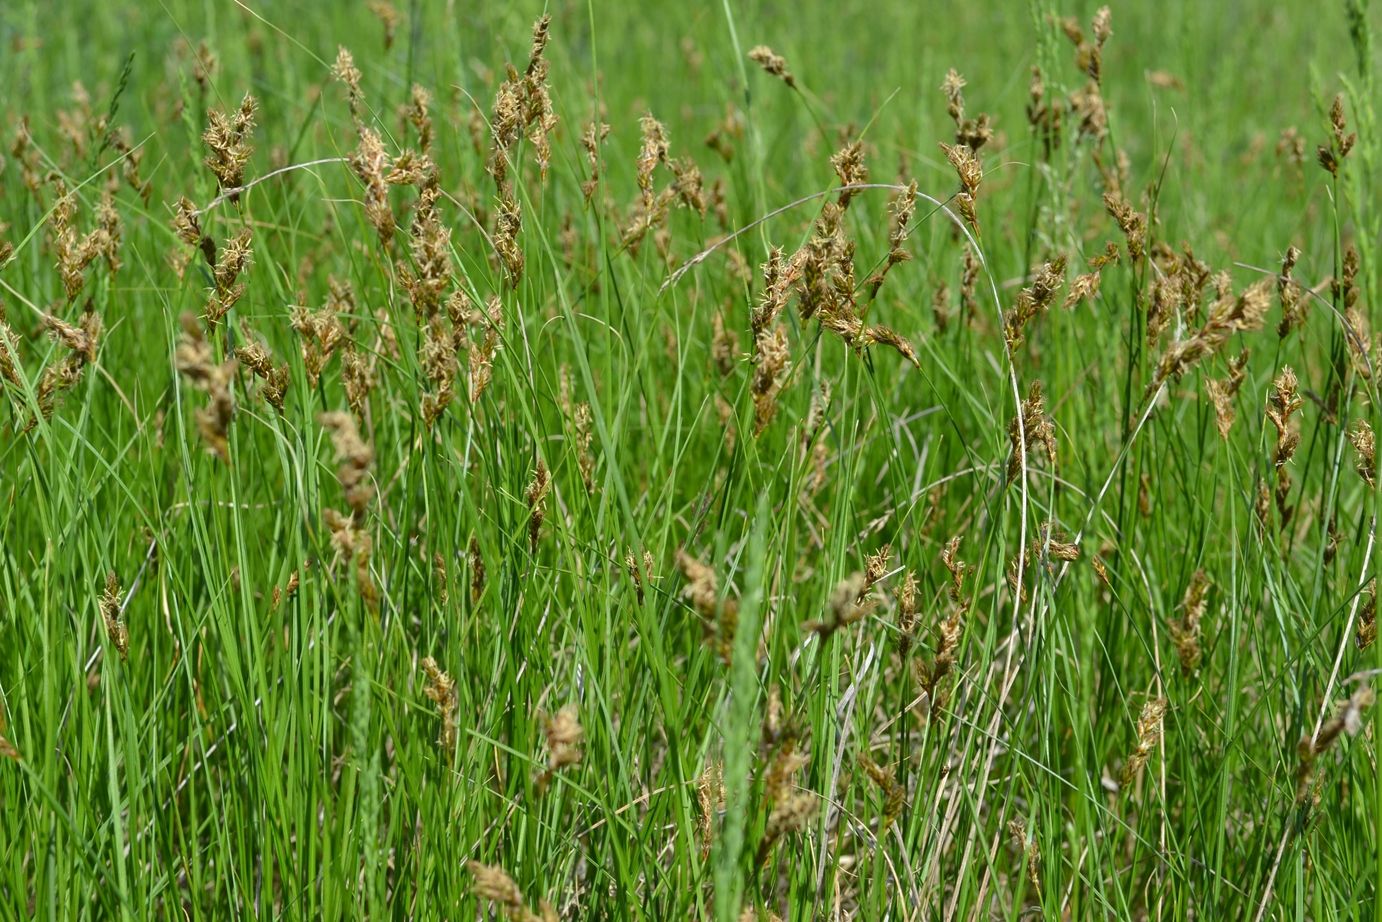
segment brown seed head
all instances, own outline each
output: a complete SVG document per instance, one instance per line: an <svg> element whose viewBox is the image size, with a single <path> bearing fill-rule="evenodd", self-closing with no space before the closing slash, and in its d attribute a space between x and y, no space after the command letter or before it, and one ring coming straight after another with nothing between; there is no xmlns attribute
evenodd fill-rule
<svg viewBox="0 0 1382 922"><path fill-rule="evenodd" d="M749 59L760 66L767 73L781 80L790 87L795 89L797 84L785 58L766 45L759 45L751 49L748 53Z"/></svg>
<svg viewBox="0 0 1382 922"><path fill-rule="evenodd" d="M202 138L207 154L204 163L216 177L221 188L225 190L233 189L242 185L245 166L254 149L248 142L257 110L257 102L253 96L246 93L238 110L229 114L213 108L208 114L209 124Z"/></svg>
<svg viewBox="0 0 1382 922"><path fill-rule="evenodd" d="M108 639L123 661L127 658L129 643L128 631L122 615L122 607L120 601L120 585L116 575L112 570L106 577L105 587L99 605L101 616L106 629Z"/></svg>
<svg viewBox="0 0 1382 922"><path fill-rule="evenodd" d="M1146 702L1136 723L1136 742L1133 752L1123 766L1121 778L1124 787L1131 785L1147 762L1162 736L1162 722L1168 703L1165 698L1153 698Z"/></svg>
<svg viewBox="0 0 1382 922"><path fill-rule="evenodd" d="M374 451L361 438L354 418L351 414L337 411L319 413L317 422L330 432L338 465L337 478L345 491L347 503L352 510L356 524L363 522L366 506L375 493L370 473L370 468L374 459Z"/></svg>
<svg viewBox="0 0 1382 922"><path fill-rule="evenodd" d="M429 656L422 660L421 665L427 677L424 693L438 708L440 720L438 744L448 760L454 751L457 735L455 716L458 705L458 697L454 679L441 670L435 659Z"/></svg>
<svg viewBox="0 0 1382 922"><path fill-rule="evenodd" d="M528 527L531 552L536 553L542 525L546 512L546 499L551 487L550 475L544 462L539 458L531 480L525 492L529 510L529 520Z"/></svg>
<svg viewBox="0 0 1382 922"><path fill-rule="evenodd" d="M1358 419L1348 434L1356 453L1355 468L1368 486L1375 486L1377 467L1374 430L1366 420Z"/></svg>

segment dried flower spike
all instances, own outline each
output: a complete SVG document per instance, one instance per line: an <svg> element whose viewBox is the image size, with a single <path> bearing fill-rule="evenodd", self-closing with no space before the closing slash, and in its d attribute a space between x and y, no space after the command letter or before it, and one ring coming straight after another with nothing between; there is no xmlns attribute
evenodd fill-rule
<svg viewBox="0 0 1382 922"><path fill-rule="evenodd" d="M211 345L206 341L196 320L190 313L182 316L183 332L176 350L175 359L177 370L199 389L207 393L210 399L208 405L196 411L195 418L198 428L210 451L229 464L228 431L236 406L232 391L236 361L231 359L223 363L215 362Z"/></svg>
<svg viewBox="0 0 1382 922"><path fill-rule="evenodd" d="M208 113L209 123L202 140L208 152L204 162L216 177L222 190L234 190L243 184L244 169L254 148L247 141L253 128L258 103L253 96L247 93L244 97L239 108L230 114L214 109Z"/></svg>
<svg viewBox="0 0 1382 922"><path fill-rule="evenodd" d="M528 532L531 552L536 553L542 525L546 512L546 500L551 484L550 475L544 462L539 458L531 480L525 492L529 510Z"/></svg>
<svg viewBox="0 0 1382 922"><path fill-rule="evenodd" d="M123 619L122 608L119 597L120 587L117 575L113 571L107 574L104 590L99 605L100 611L109 641L119 654L122 661L127 658L129 646L128 630Z"/></svg>
<svg viewBox="0 0 1382 922"><path fill-rule="evenodd" d="M767 73L781 80L788 86L795 89L797 84L785 58L766 45L760 45L751 49L748 53L749 59L760 66Z"/></svg>
<svg viewBox="0 0 1382 922"><path fill-rule="evenodd" d="M512 922L557 922L558 918L556 911L544 901L539 904L539 912L534 912L528 907L517 884L502 868L471 860L466 866L474 878L473 892L476 897L494 903L506 919Z"/></svg>
<svg viewBox="0 0 1382 922"><path fill-rule="evenodd" d="M580 763L582 756L582 743L584 739L584 731L577 717L577 708L575 704L567 704L554 715L543 719L543 729L549 755L546 769L537 779L538 792L545 790L557 773L566 768Z"/></svg>
<svg viewBox="0 0 1382 922"><path fill-rule="evenodd" d="M1165 698L1152 698L1144 705L1136 725L1136 744L1134 750L1123 767L1121 779L1125 787L1131 784L1136 779L1162 737L1162 722L1168 703Z"/></svg>
<svg viewBox="0 0 1382 922"><path fill-rule="evenodd" d="M448 761L454 752L457 735L455 717L458 705L458 697L454 679L445 672L440 669L435 659L429 656L422 660L421 665L427 677L427 682L423 690L425 695L437 705L440 721L438 744Z"/></svg>

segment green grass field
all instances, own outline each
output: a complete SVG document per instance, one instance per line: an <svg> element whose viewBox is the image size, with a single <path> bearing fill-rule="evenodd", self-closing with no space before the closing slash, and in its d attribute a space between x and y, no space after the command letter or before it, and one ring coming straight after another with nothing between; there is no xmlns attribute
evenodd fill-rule
<svg viewBox="0 0 1382 922"><path fill-rule="evenodd" d="M1366 1L1089 3L552 2L168 0L106 3L7 0L0 21L0 919L1328 919L1377 917L1382 799L1370 686L1382 664L1375 624L1380 230L1374 9Z"/></svg>

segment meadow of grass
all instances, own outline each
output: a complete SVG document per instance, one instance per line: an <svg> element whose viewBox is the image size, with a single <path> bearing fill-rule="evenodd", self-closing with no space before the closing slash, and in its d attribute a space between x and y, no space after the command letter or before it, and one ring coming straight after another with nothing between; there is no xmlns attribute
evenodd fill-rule
<svg viewBox="0 0 1382 922"><path fill-rule="evenodd" d="M7 2L0 13L0 919L1305 919L1374 918L1379 884L1375 586L1378 241L1374 28L1367 2L984 3L343 1Z"/></svg>

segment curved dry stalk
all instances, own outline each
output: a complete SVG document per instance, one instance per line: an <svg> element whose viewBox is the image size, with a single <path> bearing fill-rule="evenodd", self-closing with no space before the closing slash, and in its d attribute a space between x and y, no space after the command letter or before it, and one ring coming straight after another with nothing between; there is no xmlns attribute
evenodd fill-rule
<svg viewBox="0 0 1382 922"><path fill-rule="evenodd" d="M271 171L241 185L223 190L221 194L200 208L192 212L192 216L199 216L211 210L228 200L239 196L243 192L263 182L282 174L294 171L327 164L349 162L347 157L332 157L285 166Z"/></svg>

